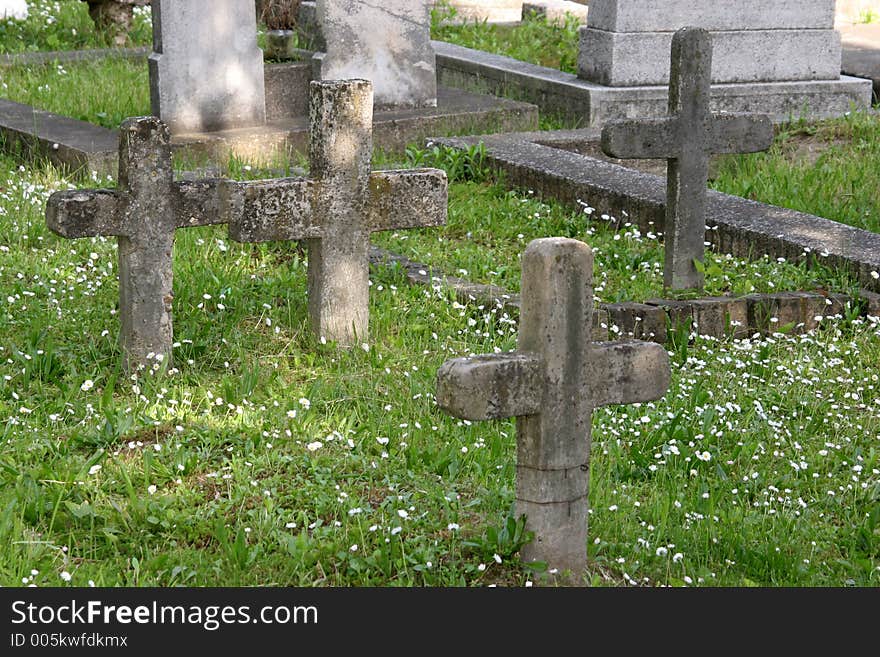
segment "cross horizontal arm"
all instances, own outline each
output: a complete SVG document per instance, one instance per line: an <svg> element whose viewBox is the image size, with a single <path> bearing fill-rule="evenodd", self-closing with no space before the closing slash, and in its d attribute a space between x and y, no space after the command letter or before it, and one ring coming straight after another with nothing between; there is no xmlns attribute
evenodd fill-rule
<svg viewBox="0 0 880 657"><path fill-rule="evenodd" d="M230 239L241 242L286 241L322 237L323 227L317 223L313 211L314 195L320 192L319 183L300 177L250 182L227 181L221 187L221 201L229 226Z"/></svg>
<svg viewBox="0 0 880 657"><path fill-rule="evenodd" d="M47 203L46 214L47 225L53 232L66 238L76 238L100 236L123 236L121 206L122 202L117 193L111 190L69 190L52 193Z"/></svg>
<svg viewBox="0 0 880 657"><path fill-rule="evenodd" d="M671 375L669 357L664 347L659 344L639 341L617 342L594 343L591 356L592 372L590 377L591 385L591 399L594 408L614 404L628 404L655 400L661 398L669 388Z"/></svg>
<svg viewBox="0 0 880 657"><path fill-rule="evenodd" d="M368 222L371 232L408 228L441 226L446 223L447 211L447 177L444 171L436 169L415 169L411 170L377 171L370 175L370 196L368 212Z"/></svg>
<svg viewBox="0 0 880 657"><path fill-rule="evenodd" d="M601 148L609 156L622 159L630 158L637 159L669 158L677 156L681 149L678 134L677 119L672 116L650 119L626 120L608 122L603 128L601 136Z"/></svg>
<svg viewBox="0 0 880 657"><path fill-rule="evenodd" d="M730 113L732 114L714 114L712 123L713 127L712 143L710 147L711 152L719 154L757 152L766 150L772 145L774 136L773 126L770 117L765 115Z"/></svg>
<svg viewBox="0 0 880 657"><path fill-rule="evenodd" d="M443 364L437 373L437 402L444 411L456 417L471 420L496 419L536 414L539 410L543 395L543 374L540 359L529 354L513 353L453 359Z"/></svg>
<svg viewBox="0 0 880 657"><path fill-rule="evenodd" d="M224 223L226 219L220 190L225 181L224 179L205 179L194 181L184 181L176 183L178 197L176 210L177 224L180 228L212 225Z"/></svg>

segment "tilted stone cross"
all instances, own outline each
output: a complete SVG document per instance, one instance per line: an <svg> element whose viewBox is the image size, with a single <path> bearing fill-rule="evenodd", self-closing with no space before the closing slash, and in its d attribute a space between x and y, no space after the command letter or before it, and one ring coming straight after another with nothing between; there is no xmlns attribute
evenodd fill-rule
<svg viewBox="0 0 880 657"><path fill-rule="evenodd" d="M524 561L544 561L551 567L582 575L586 560L592 410L603 405L634 403L662 398L670 383L669 355L660 344L640 342L591 343L591 322L594 302L592 286L593 253L585 243L565 238L550 238L531 241L522 258L521 312L517 352L449 360L438 370L437 402L445 412L470 421L517 417L516 513L527 515L527 528L535 534L534 541L521 550Z"/></svg>
<svg viewBox="0 0 880 657"><path fill-rule="evenodd" d="M172 317L172 254L175 229L222 223L218 180L174 182L169 132L165 124L152 116L125 120L120 131L118 190L73 190L53 193L48 202L46 213L48 227L57 234L69 238L116 236L118 240L121 333L120 340L126 369L133 369L163 360L170 362L173 340Z"/></svg>
<svg viewBox="0 0 880 657"><path fill-rule="evenodd" d="M615 158L668 158L666 219L664 230L665 255L664 286L676 290L703 288L704 278L693 261L704 259L706 220L706 191L709 172L709 161L712 154L757 152L769 148L773 140L773 128L769 117L763 115L714 113L710 112L712 49L710 32L697 28L684 28L675 33L672 43L671 78L669 92L669 116L656 119L640 119L609 122L602 130L602 150Z"/></svg>
<svg viewBox="0 0 880 657"><path fill-rule="evenodd" d="M370 82L363 80L312 82L310 86L310 179L300 178L225 183L223 197L229 212L230 238L242 242L308 240L308 304L312 330L319 336L346 346L367 338L369 303L369 238L372 231L444 225L447 211L447 179L444 171L433 169L371 172L373 96Z"/></svg>

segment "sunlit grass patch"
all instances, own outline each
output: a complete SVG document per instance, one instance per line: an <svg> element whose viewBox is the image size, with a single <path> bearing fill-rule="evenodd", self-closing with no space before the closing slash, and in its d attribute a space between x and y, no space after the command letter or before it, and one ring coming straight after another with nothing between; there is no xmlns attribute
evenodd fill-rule
<svg viewBox="0 0 880 657"><path fill-rule="evenodd" d="M80 0L28 0L29 17L24 20L0 20L0 53L14 53L32 51L72 50L90 48L105 48L112 45L107 36L96 29L88 13L88 5ZM133 26L129 34L130 45L148 45L153 41L150 8L135 7Z"/></svg>
<svg viewBox="0 0 880 657"><path fill-rule="evenodd" d="M137 60L109 57L94 62L20 66L3 69L0 79L0 94L7 99L30 105L58 114L114 129L127 117L147 115L151 113L147 64L145 60Z"/></svg>
<svg viewBox="0 0 880 657"><path fill-rule="evenodd" d="M532 18L517 25L501 25L475 20L467 21L461 24L452 24L444 21L450 14L454 15L454 11L441 7L434 10L432 16L432 38L479 50L507 56L532 63L573 73L577 71L579 19L569 14L563 24L558 25L541 18Z"/></svg>

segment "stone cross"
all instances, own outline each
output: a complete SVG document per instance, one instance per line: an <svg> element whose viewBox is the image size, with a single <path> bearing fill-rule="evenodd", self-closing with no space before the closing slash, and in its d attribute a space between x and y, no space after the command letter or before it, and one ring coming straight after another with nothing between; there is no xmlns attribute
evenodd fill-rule
<svg viewBox="0 0 880 657"><path fill-rule="evenodd" d="M152 0L153 51L149 59L152 114L166 122L174 134L256 126L266 122L263 52L257 45L255 3L251 0Z"/></svg>
<svg viewBox="0 0 880 657"><path fill-rule="evenodd" d="M444 171L433 169L371 172L373 95L371 84L365 80L310 82L310 178L294 178L248 182L226 182L223 193L225 206L229 209L229 237L240 242L308 240L308 305L312 329L318 335L346 346L368 338L369 242L370 232L443 225L447 217L447 179Z"/></svg>
<svg viewBox="0 0 880 657"><path fill-rule="evenodd" d="M120 340L127 371L159 361L170 362L173 339L171 311L172 305L172 253L175 229L185 227L210 225L222 222L218 180L174 182L169 130L161 121L153 117L126 119L120 130L118 190L75 190L56 192L49 198L46 211L47 224L52 231L66 238L116 236L118 240L121 333Z"/></svg>
<svg viewBox="0 0 880 657"><path fill-rule="evenodd" d="M742 153L766 150L773 142L773 128L769 117L762 115L714 113L710 111L712 52L711 37L707 31L699 28L682 28L673 37L668 117L615 121L606 124L602 132L602 149L608 155L619 158L668 158L666 219L664 231L665 253L664 286L676 290L699 289L703 287L704 278L693 262L704 259L706 220L706 193L710 156L715 153Z"/></svg>
<svg viewBox="0 0 880 657"><path fill-rule="evenodd" d="M439 370L437 380L437 402L443 411L470 421L517 417L516 514L527 514L527 528L536 535L533 542L523 547L522 556L525 561L545 561L551 569L571 570L576 578L582 574L586 560L592 410L603 405L635 403L663 397L671 380L668 354L661 345L639 341L591 343L591 323L594 301L592 286L593 258L591 249L580 241L564 238L550 238L531 241L522 258L521 313L517 352L448 360Z"/></svg>
<svg viewBox="0 0 880 657"><path fill-rule="evenodd" d="M326 45L326 52L316 55L317 79L329 80L348 79L368 79L374 84L376 105L382 108L432 107L437 105L436 59L430 39L430 0L317 0L317 17L323 39Z"/></svg>

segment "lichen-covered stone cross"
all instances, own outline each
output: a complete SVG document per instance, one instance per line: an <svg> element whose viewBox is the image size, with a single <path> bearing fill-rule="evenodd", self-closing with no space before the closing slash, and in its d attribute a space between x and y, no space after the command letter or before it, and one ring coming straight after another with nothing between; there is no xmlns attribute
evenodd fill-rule
<svg viewBox="0 0 880 657"><path fill-rule="evenodd" d="M694 263L704 259L706 220L706 192L711 154L755 152L768 149L773 140L773 129L769 116L752 114L714 113L710 111L712 55L711 34L704 29L689 27L677 31L672 42L668 116L655 119L638 119L608 122L603 129L601 147L606 154L619 158L668 158L666 215L664 231L665 253L664 286L675 290L702 289L705 278Z"/></svg>
<svg viewBox="0 0 880 657"><path fill-rule="evenodd" d="M130 370L160 362L170 363L173 342L172 311L173 290L172 257L175 229L223 223L219 199L220 180L174 182L169 132L165 124L153 117L126 119L120 130L118 190L73 190L57 192L50 197L46 211L47 224L52 231L66 238L113 236L118 237L120 340L126 369Z"/></svg>
<svg viewBox="0 0 880 657"><path fill-rule="evenodd" d="M242 242L308 240L308 306L312 329L318 335L345 347L368 338L369 288L369 235L376 231L444 225L447 217L447 178L443 170L427 169L371 172L373 95L371 82L364 80L312 82L310 86L310 177L225 183L223 195L229 214L230 238Z"/></svg>
<svg viewBox="0 0 880 657"><path fill-rule="evenodd" d="M469 421L517 417L516 513L527 515L526 528L535 534L534 541L521 550L524 562L545 561L551 569L570 570L576 578L582 575L586 562L592 410L603 405L634 403L663 397L670 383L669 357L662 345L638 341L606 343L591 343L591 319L594 302L592 287L593 252L581 241L563 238L538 239L529 244L522 258L521 313L517 352L447 360L437 374L437 403L446 412Z"/></svg>

